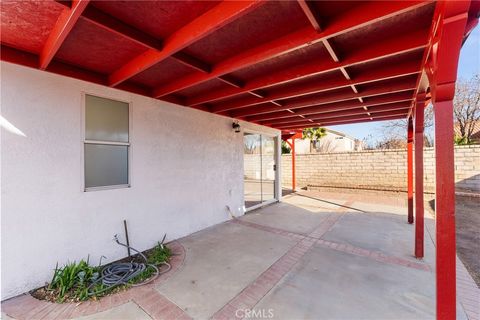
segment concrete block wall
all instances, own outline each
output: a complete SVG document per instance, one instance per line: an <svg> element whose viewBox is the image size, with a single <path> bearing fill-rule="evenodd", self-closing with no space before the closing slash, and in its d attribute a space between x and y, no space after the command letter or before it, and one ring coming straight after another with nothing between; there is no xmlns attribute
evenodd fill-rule
<svg viewBox="0 0 480 320"><path fill-rule="evenodd" d="M268 179L273 180L275 177L274 165L275 161L272 155L249 154L244 154L244 178L251 180L258 180L262 177Z"/></svg>
<svg viewBox="0 0 480 320"><path fill-rule="evenodd" d="M355 188L369 188L387 190L406 190L407 158L406 150L372 150L359 152L297 155L296 160L296 179L297 187L314 186L325 186ZM457 190L466 190L480 192L480 145L473 145L469 146L455 146L455 177ZM425 191L434 192L435 186L435 153L433 148L425 148L424 153L424 171ZM282 185L291 187L291 155L282 155Z"/></svg>

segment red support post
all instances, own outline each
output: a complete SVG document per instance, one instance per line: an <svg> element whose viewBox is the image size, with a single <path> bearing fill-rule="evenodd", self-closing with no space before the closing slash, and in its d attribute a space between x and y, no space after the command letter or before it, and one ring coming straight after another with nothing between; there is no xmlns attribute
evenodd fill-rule
<svg viewBox="0 0 480 320"><path fill-rule="evenodd" d="M295 191L296 187L296 165L295 160L296 162L295 144L295 137L292 137L291 149L292 157L292 190Z"/></svg>
<svg viewBox="0 0 480 320"><path fill-rule="evenodd" d="M431 60L431 86L435 117L436 196L435 202L436 242L436 297L437 319L456 319L456 250L455 227L455 198L453 124L453 102L459 55L465 33L470 1L443 1L438 4L442 6L442 14L436 37L436 42Z"/></svg>
<svg viewBox="0 0 480 320"><path fill-rule="evenodd" d="M407 150L407 183L408 205L408 223L411 224L414 222L413 213L413 121L412 117L409 117L408 119Z"/></svg>
<svg viewBox="0 0 480 320"><path fill-rule="evenodd" d="M435 202L436 222L436 266L437 288L437 319L455 319L456 315L456 256L455 223L455 198L454 171L453 120L453 101L449 100L435 103L435 146L436 168L436 198Z"/></svg>
<svg viewBox="0 0 480 320"><path fill-rule="evenodd" d="M415 110L415 134L414 138L415 152L415 258L424 258L424 184L423 154L424 138L424 115L425 101L424 99L425 95L418 95Z"/></svg>

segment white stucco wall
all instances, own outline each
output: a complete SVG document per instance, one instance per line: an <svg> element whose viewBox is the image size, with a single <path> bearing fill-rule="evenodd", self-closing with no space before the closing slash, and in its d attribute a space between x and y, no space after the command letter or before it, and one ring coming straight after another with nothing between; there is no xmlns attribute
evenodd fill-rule
<svg viewBox="0 0 480 320"><path fill-rule="evenodd" d="M22 132L24 137L1 128L1 198L2 300L42 285L51 278L54 265L89 257L94 264L104 254L107 262L126 256L126 250L113 242L113 236L118 233L123 240L123 219L127 219L131 244L141 250L151 247L167 233L167 240L175 239L228 219L226 204L240 213L243 205L243 134L232 131L230 119L93 84L1 62L1 115ZM86 192L82 190L83 182L82 92L131 102L130 133L131 151L130 176L131 188ZM242 127L275 134L280 133L270 128L241 123Z"/></svg>

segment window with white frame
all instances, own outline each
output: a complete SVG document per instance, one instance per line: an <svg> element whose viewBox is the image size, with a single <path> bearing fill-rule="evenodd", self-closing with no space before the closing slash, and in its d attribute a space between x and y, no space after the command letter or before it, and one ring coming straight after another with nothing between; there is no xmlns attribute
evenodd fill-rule
<svg viewBox="0 0 480 320"><path fill-rule="evenodd" d="M89 95L85 95L85 129L84 152L84 168L85 190L90 190L117 187L129 187L129 103Z"/></svg>

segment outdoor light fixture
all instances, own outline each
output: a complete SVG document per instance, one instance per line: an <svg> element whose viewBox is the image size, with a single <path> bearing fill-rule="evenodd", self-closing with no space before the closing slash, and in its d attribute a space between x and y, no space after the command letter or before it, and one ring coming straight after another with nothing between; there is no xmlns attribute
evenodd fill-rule
<svg viewBox="0 0 480 320"><path fill-rule="evenodd" d="M233 122L232 125L233 130L234 128L235 133L239 133L241 131L240 128L240 124L237 122Z"/></svg>

